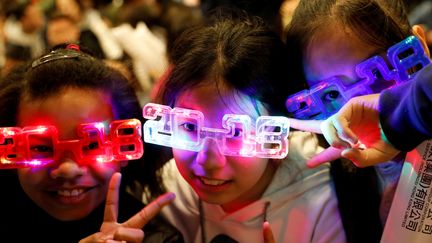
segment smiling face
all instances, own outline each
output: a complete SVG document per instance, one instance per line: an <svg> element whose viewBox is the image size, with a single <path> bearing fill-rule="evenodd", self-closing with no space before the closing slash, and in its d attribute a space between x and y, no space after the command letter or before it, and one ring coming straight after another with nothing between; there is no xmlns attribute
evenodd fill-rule
<svg viewBox="0 0 432 243"><path fill-rule="evenodd" d="M18 174L21 185L26 194L40 207L52 216L60 220L67 221L80 219L88 215L105 200L108 184L112 174L120 170L119 162L86 165L77 163L72 152L65 150L54 163L44 168L32 168L18 169ZM78 138L76 133L78 124L93 122L109 121L114 120L110 97L102 92L85 90L73 88L68 88L55 95L42 100L28 101L22 101L19 107L17 126L52 125L56 126L59 134L59 140L69 140Z"/></svg>
<svg viewBox="0 0 432 243"><path fill-rule="evenodd" d="M173 149L174 157L181 174L197 193L201 199L209 203L221 205L226 212L234 211L260 198L262 194L269 184L275 171L275 166L267 159L251 157L253 158L226 156L222 154L216 142L211 139L206 139L202 150L198 152L194 152L177 149ZM206 127L222 129L222 118L224 114L247 114L252 118L253 122L261 115L269 115L261 106L259 114L253 105L251 98L241 93L233 91L227 88L218 91L215 85L210 84L191 88L181 94L177 99L175 105L177 107L192 109L200 111L204 114L204 126ZM181 124L179 130L183 133L194 132L189 124ZM220 96L224 96L223 100Z"/></svg>

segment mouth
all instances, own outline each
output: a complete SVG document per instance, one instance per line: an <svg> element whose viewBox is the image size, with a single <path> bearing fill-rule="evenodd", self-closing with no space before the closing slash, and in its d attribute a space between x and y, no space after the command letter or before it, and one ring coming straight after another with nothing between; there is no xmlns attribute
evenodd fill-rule
<svg viewBox="0 0 432 243"><path fill-rule="evenodd" d="M50 195L61 204L77 204L83 201L87 196L89 191L90 191L95 188L96 188L96 186L94 187L87 187L67 188L60 188L53 190L48 191L49 195Z"/></svg>
<svg viewBox="0 0 432 243"><path fill-rule="evenodd" d="M219 187L224 186L231 182L231 180L226 180L211 178L206 177L202 176L197 176L198 180L200 181L202 185L208 187L212 187L216 188Z"/></svg>
<svg viewBox="0 0 432 243"><path fill-rule="evenodd" d="M210 178L203 177L199 177L200 180L204 185L209 186L220 186L225 184L229 182L229 180L210 179Z"/></svg>
<svg viewBox="0 0 432 243"><path fill-rule="evenodd" d="M73 197L78 196L84 193L85 191L84 189L80 188L81 189L64 190L59 190L57 191L57 195L65 197Z"/></svg>

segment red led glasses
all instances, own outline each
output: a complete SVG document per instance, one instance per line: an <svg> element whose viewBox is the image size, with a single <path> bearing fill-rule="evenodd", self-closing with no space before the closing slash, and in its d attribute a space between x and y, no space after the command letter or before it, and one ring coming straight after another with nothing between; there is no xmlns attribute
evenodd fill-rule
<svg viewBox="0 0 432 243"><path fill-rule="evenodd" d="M102 163L125 160L138 159L143 155L143 143L141 137L141 122L135 119L112 121L109 125L109 130L105 132L105 125L102 123L88 123L79 125L77 128L78 139L70 140L59 140L58 136L58 132L55 126L31 126L22 128L16 127L12 127L0 128L0 169L34 167L39 167L46 166L59 159L67 152L71 153L76 162L81 164Z"/></svg>

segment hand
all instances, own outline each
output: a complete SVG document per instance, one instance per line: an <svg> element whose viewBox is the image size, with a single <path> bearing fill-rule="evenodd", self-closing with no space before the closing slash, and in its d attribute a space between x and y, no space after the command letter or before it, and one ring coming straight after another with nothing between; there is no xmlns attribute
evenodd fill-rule
<svg viewBox="0 0 432 243"><path fill-rule="evenodd" d="M323 134L327 141L331 146L308 161L307 164L310 167L315 167L323 163L342 157L349 159L358 167L364 167L373 165L390 160L396 156L399 152L391 144L386 141L380 126L379 119L378 104L379 94L361 96L352 98L348 103L344 105L340 111L327 119L323 121L303 121L294 119L290 119L290 126L296 129Z"/></svg>
<svg viewBox="0 0 432 243"><path fill-rule="evenodd" d="M104 220L101 226L100 231L80 241L80 243L109 242L142 242L144 235L142 229L151 219L157 215L162 208L173 201L176 195L172 193L166 193L149 204L139 212L123 223L117 223L118 213L118 208L119 192L121 177L121 173L114 173L110 181L105 207Z"/></svg>
<svg viewBox="0 0 432 243"><path fill-rule="evenodd" d="M267 243L274 243L276 242L273 235L272 231L270 227L270 225L268 221L265 221L263 224L263 232L264 242Z"/></svg>

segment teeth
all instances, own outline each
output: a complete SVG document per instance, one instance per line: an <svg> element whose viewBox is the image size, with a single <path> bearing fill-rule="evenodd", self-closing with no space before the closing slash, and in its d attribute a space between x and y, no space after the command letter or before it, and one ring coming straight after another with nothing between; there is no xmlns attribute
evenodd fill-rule
<svg viewBox="0 0 432 243"><path fill-rule="evenodd" d="M221 185L226 182L224 180L208 179L201 177L202 182L207 185L217 186L219 185Z"/></svg>
<svg viewBox="0 0 432 243"><path fill-rule="evenodd" d="M83 193L84 191L84 189L75 189L71 190L60 190L58 191L58 195L67 197L76 196L77 196Z"/></svg>

